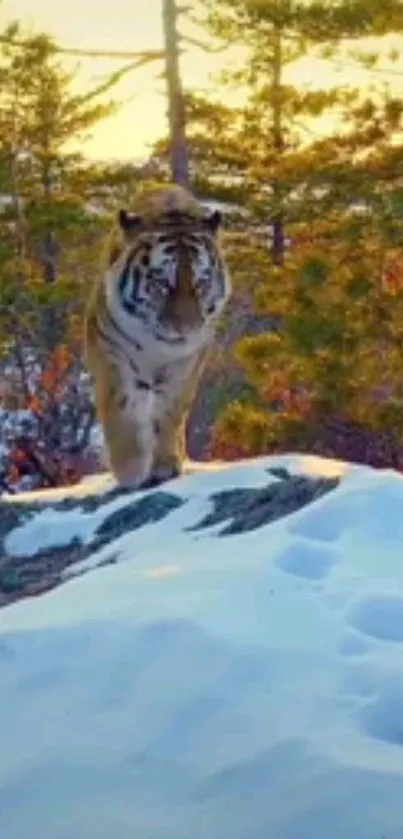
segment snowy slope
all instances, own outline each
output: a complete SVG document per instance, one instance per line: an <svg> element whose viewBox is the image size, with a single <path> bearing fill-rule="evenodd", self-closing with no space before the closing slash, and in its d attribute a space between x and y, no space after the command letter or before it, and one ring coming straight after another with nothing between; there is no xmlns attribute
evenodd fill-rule
<svg viewBox="0 0 403 839"><path fill-rule="evenodd" d="M45 506L9 531L3 548L16 560L59 543L87 546L86 556L63 570L64 583L38 598L26 599L0 610L0 836L5 839L305 839L402 839L403 830L403 482L399 475L292 455L189 475L150 493L109 495L103 483L104 503L94 509L87 501L97 482L80 486L76 500L54 510ZM286 469L289 473L341 479L312 492L317 499L307 504L306 485L298 478L294 488L294 512L278 518L289 506Z"/></svg>

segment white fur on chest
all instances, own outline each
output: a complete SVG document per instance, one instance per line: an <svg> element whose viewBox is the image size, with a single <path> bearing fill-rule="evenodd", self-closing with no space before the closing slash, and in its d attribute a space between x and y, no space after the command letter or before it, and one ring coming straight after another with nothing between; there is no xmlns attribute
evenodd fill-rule
<svg viewBox="0 0 403 839"><path fill-rule="evenodd" d="M148 365L146 370L142 369L140 383L138 378L134 377L130 365L123 365L122 372L122 378L126 399L124 411L125 417L134 419L144 447L149 449L154 446L157 434L156 427L163 419L182 392L194 370L198 355L186 359L161 366L153 371ZM143 387L146 382L150 386L147 388ZM138 361L136 357L136 364L138 367Z"/></svg>

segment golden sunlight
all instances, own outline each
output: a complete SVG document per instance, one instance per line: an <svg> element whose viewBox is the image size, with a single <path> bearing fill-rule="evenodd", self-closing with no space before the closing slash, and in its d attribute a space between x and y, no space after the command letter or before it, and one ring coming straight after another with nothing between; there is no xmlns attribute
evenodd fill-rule
<svg viewBox="0 0 403 839"><path fill-rule="evenodd" d="M68 11L49 0L3 0L0 10L0 26L19 20L28 30L51 33L61 46L92 50L137 51L148 49L160 49L162 45L161 0L106 0L102 5L96 0L69 0ZM161 62L157 61L124 77L114 91L122 105L117 114L99 123L81 146L89 157L101 159L115 158L130 159L146 157L152 143L166 131L166 112L165 91ZM369 73L351 63L314 58L303 58L287 70L286 81L297 83L304 89L327 88L338 85L365 85L374 78ZM212 77L228 63L229 53L207 54L190 44L182 60L182 75L185 86L197 92L208 93L214 98L218 95ZM127 62L114 59L69 57L64 60L69 69L78 69L77 82L79 88L98 84L110 73L124 66ZM393 88L401 89L403 79L398 74L394 76L393 65L385 59L382 67ZM234 91L219 95L228 104L242 102L242 93ZM331 127L328 119L315 123L315 132L325 133ZM395 46L394 41L400 39L384 38L385 53ZM242 52L232 50L231 63L242 61Z"/></svg>

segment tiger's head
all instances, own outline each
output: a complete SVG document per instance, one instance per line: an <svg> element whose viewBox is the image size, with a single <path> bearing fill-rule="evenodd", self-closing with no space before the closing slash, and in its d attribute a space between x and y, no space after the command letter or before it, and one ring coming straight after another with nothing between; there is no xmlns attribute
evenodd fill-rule
<svg viewBox="0 0 403 839"><path fill-rule="evenodd" d="M115 311L129 318L134 328L139 325L157 340L172 343L185 341L188 336L202 330L220 315L230 294L230 279L216 238L222 217L218 212L206 212L187 190L178 186L150 187L137 197L132 209L119 211L116 237L109 253L108 292L114 296Z"/></svg>

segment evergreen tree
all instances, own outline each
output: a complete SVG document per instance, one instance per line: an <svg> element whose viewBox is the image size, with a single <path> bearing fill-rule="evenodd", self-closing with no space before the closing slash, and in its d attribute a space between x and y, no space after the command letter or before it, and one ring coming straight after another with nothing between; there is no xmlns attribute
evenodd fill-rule
<svg viewBox="0 0 403 839"><path fill-rule="evenodd" d="M297 448L399 467L403 464L403 394L401 386L401 332L403 296L402 230L403 212L401 172L401 146L395 146L396 131L401 127L402 105L391 98L374 106L357 107L355 127L348 136L323 140L309 153L314 161L319 155L323 163L315 181L308 181L305 189L321 190L320 211L293 225L290 247L282 266L273 266L266 248L255 248L256 259L260 251L260 270L254 297L259 311L276 316L278 330L242 339L236 349L236 356L257 394L253 405L233 404L218 422L215 437L219 453L254 453L278 449ZM357 147L367 153L352 163L351 154Z"/></svg>
<svg viewBox="0 0 403 839"><path fill-rule="evenodd" d="M306 142L301 147L302 131L312 119L331 115L344 109L346 119L359 92L349 89L322 90L319 78L316 90L304 91L286 82L287 69L298 59L319 50L328 57L336 55L345 39L359 39L369 35L379 36L398 31L403 28L403 6L400 0L354 0L315 0L302 3L296 0L202 0L205 11L203 24L212 35L230 44L242 46L246 52L245 64L241 70L227 70L226 81L245 85L249 92L245 117L247 128L243 135L245 158L250 161L248 178L255 188L254 211L271 223L273 231L272 252L274 263L281 264L284 255L286 226L303 207L305 217L318 204L317 197L307 205L305 192L303 204L296 200L301 193L300 186L321 164L320 158L306 160Z"/></svg>
<svg viewBox="0 0 403 839"><path fill-rule="evenodd" d="M253 214L271 224L274 230L271 258L263 242L251 239L248 253L237 252L237 263L246 273L251 262L257 285L257 309L276 318L277 329L241 341L235 353L255 391L253 401L232 404L216 424L214 454L236 456L283 448L308 448L350 456L352 449L358 458L397 463L403 441L400 430L403 406L399 377L401 246L401 149L397 145L402 121L401 101L383 85L366 91L343 90L303 92L282 83L286 62L318 46L333 58L339 54L342 40L384 35L402 28L403 10L401 2L319 2L311 3L206 0L208 29L214 34L247 47L247 61L237 78L249 86L248 114L251 138L246 155L249 162L248 181L256 186L250 208ZM322 115L334 106L345 111L342 131L300 147L295 127L308 116ZM351 52L359 58L361 46ZM365 63L374 65L374 54Z"/></svg>
<svg viewBox="0 0 403 839"><path fill-rule="evenodd" d="M0 191L2 198L0 217L0 304L2 400L4 408L25 410L6 423L3 416L2 430L15 428L5 447L11 448L14 438L17 454L34 448L27 460L40 481L59 483L63 470L60 462L67 453L86 448L94 417L88 384L81 363L81 317L89 281L99 268L99 240L104 222L88 208L90 169L81 155L69 154L68 141L81 136L101 119L113 112L115 105L104 102L103 96L114 80L98 89L74 95L71 88L72 75L67 73L57 58L57 50L52 40L46 35L25 35L17 24L3 32L0 47ZM19 416L26 427L26 409L31 413L29 445L24 431L22 447Z"/></svg>
<svg viewBox="0 0 403 839"><path fill-rule="evenodd" d="M73 96L71 90L72 74L67 73L57 59L55 45L47 35L23 36L18 25L13 25L3 34L0 55L0 154L3 192L12 197L11 211L6 218L16 221L19 252L33 261L32 269L40 274L46 283L55 282L57 255L64 245L63 234L84 220L81 196L71 191L70 184L81 157L67 153L66 144L112 112L114 106L97 101L96 91Z"/></svg>

